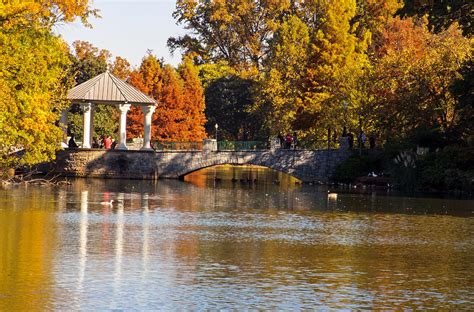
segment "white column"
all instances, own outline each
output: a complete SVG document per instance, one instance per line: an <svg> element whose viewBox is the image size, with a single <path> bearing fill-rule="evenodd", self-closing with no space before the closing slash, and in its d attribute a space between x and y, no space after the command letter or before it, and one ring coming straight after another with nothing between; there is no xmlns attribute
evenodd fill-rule
<svg viewBox="0 0 474 312"><path fill-rule="evenodd" d="M94 121L95 110L95 106L96 105L92 104L91 109L91 116L90 133L90 137L89 142L90 146L92 146L93 138L95 130L94 124L93 120Z"/></svg>
<svg viewBox="0 0 474 312"><path fill-rule="evenodd" d="M152 149L150 144L151 142L151 132L152 116L155 110L155 106L153 105L149 105L147 106L142 106L142 110L144 114L144 138L142 150L150 150Z"/></svg>
<svg viewBox="0 0 474 312"><path fill-rule="evenodd" d="M130 109L131 105L129 104L122 104L118 106L121 113L120 120L120 127L119 144L118 149L126 150L127 149L126 145L126 141L127 135L126 137L126 132L127 114Z"/></svg>
<svg viewBox="0 0 474 312"><path fill-rule="evenodd" d="M66 144L67 146L68 142L67 137L68 119L67 117L68 111L69 110L63 110L62 112L61 110L60 125L60 126L63 132L63 137L62 142Z"/></svg>
<svg viewBox="0 0 474 312"><path fill-rule="evenodd" d="M82 147L85 148L90 148L91 134L90 132L91 128L91 112L92 104L90 103L82 103L81 106L83 110L84 114L83 136L83 140Z"/></svg>

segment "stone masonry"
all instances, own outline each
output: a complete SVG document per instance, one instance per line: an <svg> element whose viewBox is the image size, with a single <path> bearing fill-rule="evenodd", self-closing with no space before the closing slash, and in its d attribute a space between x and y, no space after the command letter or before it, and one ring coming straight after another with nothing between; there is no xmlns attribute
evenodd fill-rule
<svg viewBox="0 0 474 312"><path fill-rule="evenodd" d="M211 166L226 164L242 165L247 164L267 167L293 176L305 182L326 182L333 173L337 165L344 161L350 156L350 152L346 150L281 150L255 151L160 151L156 152L136 151L98 150L89 149L85 150L78 149L76 150L67 150L59 152L57 156L57 171L67 176L138 179L152 179L161 178L178 179L194 171Z"/></svg>
<svg viewBox="0 0 474 312"><path fill-rule="evenodd" d="M277 170L295 177L305 182L326 182L333 173L338 164L344 161L350 156L350 152L346 150L321 150L317 151L303 150L281 150L255 151L213 151L203 152L199 151L193 152L156 152L156 161L158 169L158 174L160 178L180 178L187 174L200 169L216 165L228 164L241 165L248 164L262 166Z"/></svg>
<svg viewBox="0 0 474 312"><path fill-rule="evenodd" d="M157 171L155 159L155 153L151 151L109 150L100 149L69 149L58 152L56 156L56 171L64 176L81 177L115 178L132 179L157 179Z"/></svg>

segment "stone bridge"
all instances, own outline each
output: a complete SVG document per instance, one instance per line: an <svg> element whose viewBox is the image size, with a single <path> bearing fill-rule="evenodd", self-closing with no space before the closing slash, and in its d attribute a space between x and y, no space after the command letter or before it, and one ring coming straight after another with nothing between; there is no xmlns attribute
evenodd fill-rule
<svg viewBox="0 0 474 312"><path fill-rule="evenodd" d="M160 178L179 179L194 171L213 166L226 164L243 165L247 164L267 167L290 175L306 182L327 181L334 172L336 167L350 156L350 152L346 150L286 150L280 149L276 150L244 151L138 151L107 150L98 149L71 149L57 152L56 171L67 176L113 178L144 179L155 179Z"/></svg>

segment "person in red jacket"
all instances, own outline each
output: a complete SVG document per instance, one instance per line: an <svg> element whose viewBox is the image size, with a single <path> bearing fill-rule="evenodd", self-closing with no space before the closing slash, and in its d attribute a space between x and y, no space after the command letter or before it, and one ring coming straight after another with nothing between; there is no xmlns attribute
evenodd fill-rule
<svg viewBox="0 0 474 312"><path fill-rule="evenodd" d="M106 136L103 141L104 145L103 143L105 149L111 149L112 145L112 141L110 137L111 136Z"/></svg>

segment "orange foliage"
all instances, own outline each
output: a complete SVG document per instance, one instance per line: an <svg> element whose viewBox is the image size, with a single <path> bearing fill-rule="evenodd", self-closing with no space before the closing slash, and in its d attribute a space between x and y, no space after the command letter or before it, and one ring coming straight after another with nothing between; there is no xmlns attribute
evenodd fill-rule
<svg viewBox="0 0 474 312"><path fill-rule="evenodd" d="M204 91L198 76L198 71L190 58L186 58L179 69L181 77L184 83L183 96L184 94L184 107L187 116L185 128L188 133L188 139L191 141L199 141L203 139L207 136L204 127L206 120L204 112L205 108Z"/></svg>
<svg viewBox="0 0 474 312"><path fill-rule="evenodd" d="M371 84L378 104L377 109L379 128L388 129L387 136L394 137L390 132L397 128L397 135L403 135L417 128L425 127L429 128L434 127L447 131L456 125L460 116L456 98L452 92L452 87L455 82L464 63L472 58L472 41L462 36L461 30L456 23L440 33L434 33L430 32L427 19L397 18L391 20L383 34L383 45L378 49L374 66L374 76L378 78Z"/></svg>
<svg viewBox="0 0 474 312"><path fill-rule="evenodd" d="M200 141L206 137L204 129L205 118L204 115L204 99L202 86L197 76L197 73L192 64L186 64L182 65L182 76L178 75L175 69L169 65L163 66L154 56L150 55L143 59L142 63L139 69L131 73L129 82L137 88L157 100L156 110L152 122L152 140L167 142L173 142ZM140 108L132 108L129 116L128 129L129 137L134 137L142 135L143 131L143 114Z"/></svg>

